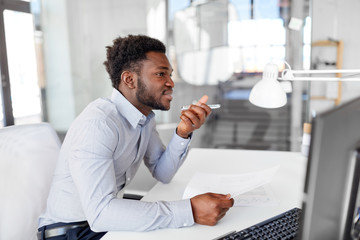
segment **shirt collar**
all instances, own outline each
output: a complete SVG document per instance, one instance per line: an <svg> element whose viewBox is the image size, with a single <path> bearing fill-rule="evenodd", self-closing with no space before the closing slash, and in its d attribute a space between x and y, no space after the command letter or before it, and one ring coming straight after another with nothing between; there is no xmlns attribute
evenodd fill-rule
<svg viewBox="0 0 360 240"><path fill-rule="evenodd" d="M118 90L114 89L113 90L111 100L115 105L119 113L131 124L133 128L136 128L138 124L139 125L142 126L146 125L155 114L152 111L147 117L143 114L125 98Z"/></svg>

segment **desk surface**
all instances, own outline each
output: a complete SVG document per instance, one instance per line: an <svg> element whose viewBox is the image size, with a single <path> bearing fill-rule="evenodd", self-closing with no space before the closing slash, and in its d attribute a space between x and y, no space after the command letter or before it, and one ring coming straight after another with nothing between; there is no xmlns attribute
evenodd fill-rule
<svg viewBox="0 0 360 240"><path fill-rule="evenodd" d="M229 210L224 218L220 220L216 226L206 226L195 224L194 226L176 229L163 229L147 232L109 232L102 238L103 240L124 239L130 240L137 239L157 240L162 239L169 239L170 235L172 240L183 239L213 239L221 235L234 230L238 231L255 224L294 207L301 207L302 201L302 195L306 169L306 158L297 152L264 151L244 150L206 149L195 148L191 149L186 160L173 179L169 184L157 183L141 201L155 201L162 200L169 201L181 199L186 185L196 171L215 173L243 173L261 170L276 166L281 166L270 184L270 188L278 202L277 206L251 207L234 207Z"/></svg>

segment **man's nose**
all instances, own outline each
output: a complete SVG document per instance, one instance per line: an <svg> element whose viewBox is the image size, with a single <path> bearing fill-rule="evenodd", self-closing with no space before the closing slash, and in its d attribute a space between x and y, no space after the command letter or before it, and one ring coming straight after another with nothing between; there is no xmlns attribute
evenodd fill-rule
<svg viewBox="0 0 360 240"><path fill-rule="evenodd" d="M170 76L169 76L166 82L166 85L172 87L173 88L175 84L174 83L174 82Z"/></svg>

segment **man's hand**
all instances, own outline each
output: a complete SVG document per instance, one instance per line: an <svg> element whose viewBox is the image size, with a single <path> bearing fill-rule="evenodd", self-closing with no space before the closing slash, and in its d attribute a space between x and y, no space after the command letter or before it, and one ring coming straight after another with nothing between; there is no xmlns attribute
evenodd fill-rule
<svg viewBox="0 0 360 240"><path fill-rule="evenodd" d="M210 193L206 193L204 194L198 195L190 199L191 203L194 220L198 224L214 226L222 217L224 217L229 208L233 206L234 202L229 193L228 195Z"/></svg>
<svg viewBox="0 0 360 240"><path fill-rule="evenodd" d="M190 105L189 109L185 110L182 111L180 117L181 120L177 128L177 133L179 136L184 138L188 138L191 133L195 130L199 128L204 124L206 119L211 113L211 109L206 103L208 99L208 95L205 95L195 104Z"/></svg>

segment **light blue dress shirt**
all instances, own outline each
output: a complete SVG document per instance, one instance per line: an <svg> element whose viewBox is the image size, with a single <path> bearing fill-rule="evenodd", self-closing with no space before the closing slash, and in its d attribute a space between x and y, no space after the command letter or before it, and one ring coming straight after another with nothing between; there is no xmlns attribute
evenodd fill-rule
<svg viewBox="0 0 360 240"><path fill-rule="evenodd" d="M68 131L61 149L48 199L46 211L40 218L39 227L58 222L73 222L87 220L92 230L97 232L126 230L131 231L147 231L162 228L175 228L194 225L191 206L189 199L169 202L162 201L154 202L147 202L117 198L117 193L130 182L143 159L155 179L165 183L169 182L183 162L188 149L190 139L184 139L174 134L167 148L162 143L156 130L156 125L153 112L146 117L137 109L118 91L114 89L111 99L100 98L89 104L75 120Z"/></svg>

